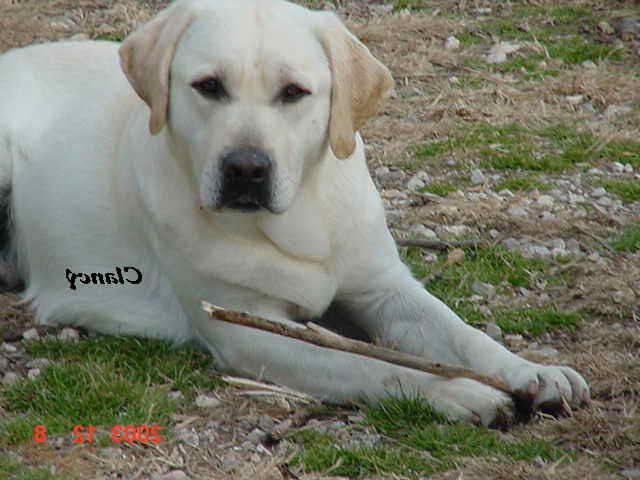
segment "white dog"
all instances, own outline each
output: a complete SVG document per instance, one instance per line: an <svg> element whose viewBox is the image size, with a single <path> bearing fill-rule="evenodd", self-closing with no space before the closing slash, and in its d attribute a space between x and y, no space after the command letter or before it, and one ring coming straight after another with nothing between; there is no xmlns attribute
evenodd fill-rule
<svg viewBox="0 0 640 480"><path fill-rule="evenodd" d="M201 300L286 322L323 315L330 305L374 339L435 361L461 365L503 378L511 388L532 400L533 408L558 405L564 396L575 407L588 400L590 390L582 377L570 368L538 365L520 358L464 322L416 281L402 262L385 222L382 203L367 171L363 145L357 132L394 85L389 73L332 13L311 11L280 0L180 0L128 37L121 46L108 42L63 42L13 50L0 57L0 180L5 241L2 274L7 285L23 279L39 322L73 324L108 333L142 335L182 341L195 338L213 354L220 368L246 376L273 381L331 401L346 402L364 397L374 400L399 391L423 393L437 409L453 417L489 424L504 420L513 403L509 396L470 379L447 379L209 319L201 309Z"/></svg>

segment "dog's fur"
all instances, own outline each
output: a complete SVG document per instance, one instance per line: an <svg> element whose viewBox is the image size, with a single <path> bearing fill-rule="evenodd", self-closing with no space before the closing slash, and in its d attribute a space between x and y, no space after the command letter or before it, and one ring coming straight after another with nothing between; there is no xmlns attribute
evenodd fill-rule
<svg viewBox="0 0 640 480"><path fill-rule="evenodd" d="M1 275L8 286L22 280L39 322L73 324L107 333L143 335L181 341L194 338L209 350L222 369L283 384L331 401L346 402L362 397L376 399L399 390L423 392L436 408L456 418L493 423L512 405L509 396L469 379L449 380L210 319L201 310L201 300L287 322L320 316L329 309L352 321L369 336L404 351L501 377L515 390L531 398L534 406L559 404L562 395L575 407L588 399L589 391L583 378L570 368L538 365L522 359L467 324L414 280L401 260L385 222L382 203L368 173L358 129L373 114L394 84L387 69L331 13L313 12L281 0L180 0L128 37L121 46L108 42L70 42L42 45L11 51L0 57L0 190L4 251ZM82 285L70 290L64 271L103 272L125 265L135 266L144 275L140 285ZM258 157L269 167L257 193L230 194L227 162L251 163Z"/></svg>

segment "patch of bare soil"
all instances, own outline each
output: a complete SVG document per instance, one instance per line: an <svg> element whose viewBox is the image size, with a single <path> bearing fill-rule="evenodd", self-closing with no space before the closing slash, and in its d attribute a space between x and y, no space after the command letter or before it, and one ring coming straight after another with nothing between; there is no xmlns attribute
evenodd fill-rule
<svg viewBox="0 0 640 480"><path fill-rule="evenodd" d="M593 393L593 405L558 420L540 414L531 423L514 428L513 436L524 430L576 450L576 460L570 463L519 462L509 464L467 458L457 470L437 474L432 478L457 479L619 478L620 468L640 469L640 359L640 253L619 253L603 247L614 233L640 216L640 206L636 203L613 210L590 198L588 208L569 203L550 217L535 207L539 192L530 198L532 218L512 216L508 209L528 199L521 196L497 199L480 186L468 188L463 194L437 198L409 194L389 200L391 226L398 235L419 224L435 229L442 225L461 225L486 238L494 230L496 243L508 238L542 241L556 238L576 240L584 255L565 267L571 278L565 287L545 286L535 295L551 295L562 308L584 308L590 315L578 332L548 335L544 342L560 351L554 362L571 364L589 379ZM384 166L397 176L373 175L387 197L390 190L406 190L406 183L413 173L403 167L413 159L415 145L428 140L443 138L460 126L482 121L492 123L516 122L532 128L542 123L579 122L603 139L637 139L639 128L640 78L637 74L638 62L626 65L603 63L587 70L580 65L537 82L517 83L509 76L471 67L465 60L487 54L476 46L451 51L442 48L446 37L465 31L474 23L478 7L497 8L494 2L439 1L440 14L415 12L392 13L378 2L346 1L337 2L352 28L393 72L397 82L396 94L364 130L372 173ZM116 450L65 443L57 445L27 445L17 448L20 455L38 465L54 465L59 472L73 472L85 478L145 478L175 470L185 471L190 478L268 479L297 478L286 469L286 448L274 449L264 454L266 438L257 439L252 448L238 448L260 424L262 414L284 422L305 409L299 405L244 398L231 388L220 393L221 406L208 417L180 418L177 431L182 432L175 441L157 446L127 446ZM97 38L129 32L167 3L105 0L0 0L0 50L51 40ZM0 328L6 341L18 340L23 331L32 326L32 317L24 307L16 305L16 295L0 296ZM612 105L635 105L635 113L606 120L565 100L581 94L600 113ZM454 158L450 163L421 166L434 181L469 174ZM632 7L624 2L577 1L568 3L596 8L609 18ZM451 78L471 75L484 80L478 88L459 88ZM549 174L549 182L583 182L575 177ZM579 183L580 194L588 197L589 183ZM563 2L540 0L529 4L558 5ZM611 174L607 164L599 165L605 176ZM575 213L579 207L586 211L577 222ZM511 345L515 350L525 350L525 345Z"/></svg>

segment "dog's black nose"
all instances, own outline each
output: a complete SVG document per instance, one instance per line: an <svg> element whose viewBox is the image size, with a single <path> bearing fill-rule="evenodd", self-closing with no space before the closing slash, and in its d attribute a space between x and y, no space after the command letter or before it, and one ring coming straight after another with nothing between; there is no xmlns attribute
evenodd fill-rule
<svg viewBox="0 0 640 480"><path fill-rule="evenodd" d="M221 206L244 211L253 211L263 208L269 208L271 197L270 180L273 168L271 158L264 152L256 148L244 147L232 151L224 155L221 160L222 191Z"/></svg>
<svg viewBox="0 0 640 480"><path fill-rule="evenodd" d="M271 168L271 161L268 155L260 150L253 148L240 148L225 155L222 160L222 170L225 183L234 185L249 184L257 184L264 183L268 178Z"/></svg>

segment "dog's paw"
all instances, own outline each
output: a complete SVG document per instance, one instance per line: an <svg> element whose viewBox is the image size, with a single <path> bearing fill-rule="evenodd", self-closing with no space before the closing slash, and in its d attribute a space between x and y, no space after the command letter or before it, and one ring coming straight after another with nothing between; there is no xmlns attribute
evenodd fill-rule
<svg viewBox="0 0 640 480"><path fill-rule="evenodd" d="M497 428L505 427L513 422L515 410L514 403L509 395L473 380L465 378L458 378L454 379L444 379L437 382L425 391L428 401L436 410L454 420L460 420Z"/></svg>
<svg viewBox="0 0 640 480"><path fill-rule="evenodd" d="M567 405L572 408L576 408L588 402L590 398L590 390L582 376L569 367L557 366L546 366L532 363L516 367L505 373L504 377L520 403L519 407L525 410L541 410L553 413L559 413L564 411Z"/></svg>

